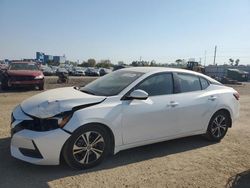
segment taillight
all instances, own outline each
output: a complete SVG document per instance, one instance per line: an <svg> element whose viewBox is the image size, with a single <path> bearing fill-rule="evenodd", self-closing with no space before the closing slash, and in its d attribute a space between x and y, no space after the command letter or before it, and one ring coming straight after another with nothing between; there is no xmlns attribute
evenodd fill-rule
<svg viewBox="0 0 250 188"><path fill-rule="evenodd" d="M236 100L239 100L240 96L238 92L236 92L233 94Z"/></svg>

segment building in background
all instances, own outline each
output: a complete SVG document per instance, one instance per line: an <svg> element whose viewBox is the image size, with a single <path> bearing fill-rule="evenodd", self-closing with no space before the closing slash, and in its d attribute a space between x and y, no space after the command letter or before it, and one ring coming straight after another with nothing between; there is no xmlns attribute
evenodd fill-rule
<svg viewBox="0 0 250 188"><path fill-rule="evenodd" d="M54 56L53 58L53 62L59 62L59 64L63 64L67 61L66 60L65 56Z"/></svg>
<svg viewBox="0 0 250 188"><path fill-rule="evenodd" d="M53 58L55 58L51 55L44 55L44 64L46 64L50 62L53 62Z"/></svg>
<svg viewBox="0 0 250 188"><path fill-rule="evenodd" d="M44 58L45 54L41 52L36 52L36 60L39 62L44 63Z"/></svg>
<svg viewBox="0 0 250 188"><path fill-rule="evenodd" d="M57 64L61 64L65 63L66 59L65 55L63 56L58 56L48 55L42 52L36 52L36 61L37 61L45 65L45 64L52 63Z"/></svg>

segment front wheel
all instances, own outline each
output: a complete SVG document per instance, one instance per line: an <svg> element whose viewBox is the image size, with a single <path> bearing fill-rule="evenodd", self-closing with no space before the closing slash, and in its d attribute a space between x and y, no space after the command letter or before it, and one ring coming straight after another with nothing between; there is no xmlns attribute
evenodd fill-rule
<svg viewBox="0 0 250 188"><path fill-rule="evenodd" d="M2 81L1 88L3 91L6 90L10 89L9 88L8 83L6 81Z"/></svg>
<svg viewBox="0 0 250 188"><path fill-rule="evenodd" d="M227 113L223 112L224 111L220 111L216 113L212 116L212 117L209 123L205 137L212 141L219 141L226 135L228 128L230 124L230 118Z"/></svg>
<svg viewBox="0 0 250 188"><path fill-rule="evenodd" d="M74 132L70 138L66 143L63 149L63 156L67 164L71 167L75 169L84 169L92 167L97 165L98 164L106 157L110 150L110 139L107 132L103 127L95 125L87 125L80 128Z"/></svg>
<svg viewBox="0 0 250 188"><path fill-rule="evenodd" d="M44 84L41 84L38 86L39 90L44 90Z"/></svg>

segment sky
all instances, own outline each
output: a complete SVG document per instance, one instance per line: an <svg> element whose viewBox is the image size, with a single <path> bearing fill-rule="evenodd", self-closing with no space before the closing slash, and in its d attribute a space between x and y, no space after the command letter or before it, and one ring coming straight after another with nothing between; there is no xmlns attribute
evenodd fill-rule
<svg viewBox="0 0 250 188"><path fill-rule="evenodd" d="M145 0L76 0L72 1L60 0L0 0L0 59L12 59L35 58L35 52L40 51L52 55L66 55L67 60L77 61L81 62L90 58L95 58L96 60L109 59L114 63L122 60L126 63L130 63L134 60L144 60L149 61L154 60L159 63L169 63L173 62L177 59L185 59L194 58L197 60L201 60L202 64L212 64L215 45L217 45L217 54L216 63L221 64L228 63L228 58L240 59L240 64L250 64L250 0Z"/></svg>

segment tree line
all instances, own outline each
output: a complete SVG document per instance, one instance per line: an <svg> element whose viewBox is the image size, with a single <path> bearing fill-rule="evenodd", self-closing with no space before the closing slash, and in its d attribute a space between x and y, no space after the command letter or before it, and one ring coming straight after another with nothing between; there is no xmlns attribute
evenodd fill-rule
<svg viewBox="0 0 250 188"><path fill-rule="evenodd" d="M185 67L187 62L183 59L177 59L175 62L171 63L166 63L164 64L158 63L154 60L150 61L140 60L142 61L133 61L129 64L126 64L122 61L118 61L118 65L120 65L121 66L131 66L136 67L141 66L145 66L164 67ZM108 59L104 60L100 60L98 63L94 58L91 58L86 61L83 61L83 62L79 64L75 62L69 62L67 63L83 67L91 67L106 68L110 68L116 66L118 66L117 65L115 65ZM237 59L234 61L233 59L229 59L229 64L231 65L238 66L240 61L241 60Z"/></svg>

